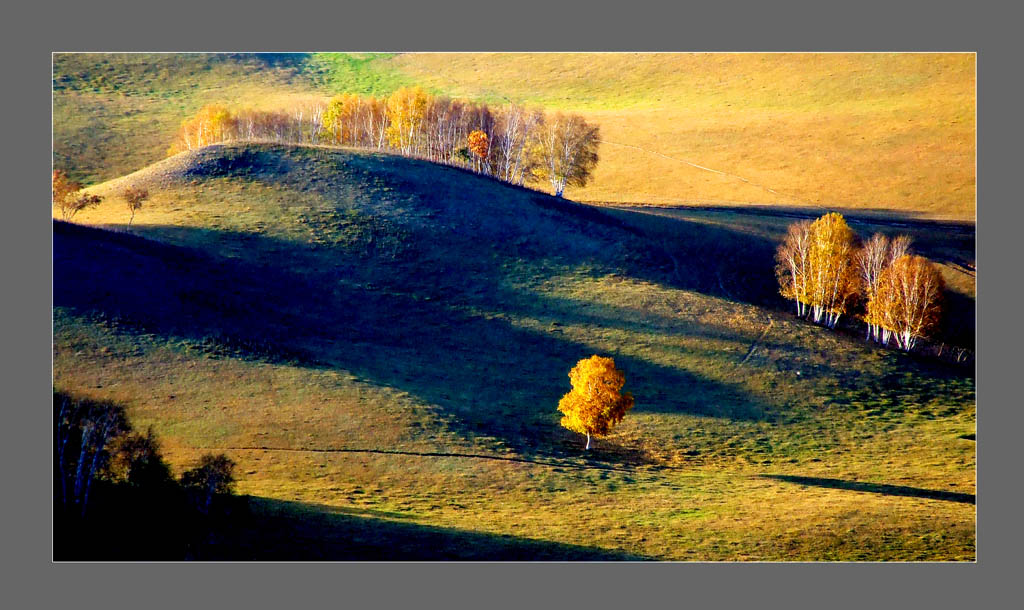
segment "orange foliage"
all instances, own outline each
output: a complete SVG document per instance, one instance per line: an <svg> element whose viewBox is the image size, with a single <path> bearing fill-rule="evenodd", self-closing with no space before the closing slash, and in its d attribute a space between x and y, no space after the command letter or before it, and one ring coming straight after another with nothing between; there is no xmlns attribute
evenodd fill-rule
<svg viewBox="0 0 1024 610"><path fill-rule="evenodd" d="M485 160L488 158L489 150L489 141L486 133L480 130L473 130L468 136L468 141L469 149L480 158Z"/></svg>
<svg viewBox="0 0 1024 610"><path fill-rule="evenodd" d="M64 171L58 170L53 172L52 179L52 203L59 211L64 221L69 221L80 211L99 204L103 200L100 196L89 194L82 190L82 185L69 179Z"/></svg>
<svg viewBox="0 0 1024 610"><path fill-rule="evenodd" d="M70 180L64 170L54 170L52 177L52 200L55 205L58 205L72 194L83 188L80 183Z"/></svg>
<svg viewBox="0 0 1024 610"><path fill-rule="evenodd" d="M925 337L938 326L941 313L941 302L944 283L938 269L924 257L904 254L881 272L876 290L867 307L867 320L882 327L885 341L891 333L899 347L908 351L913 348L918 338Z"/></svg>
<svg viewBox="0 0 1024 610"><path fill-rule="evenodd" d="M607 435L613 426L621 421L634 404L634 397L629 393L619 393L625 382L624 373L616 368L612 358L594 355L589 358L580 360L569 374L573 389L562 397L557 408L564 415L560 422L562 426L572 431L587 435L587 448L589 449L591 435L602 436Z"/></svg>

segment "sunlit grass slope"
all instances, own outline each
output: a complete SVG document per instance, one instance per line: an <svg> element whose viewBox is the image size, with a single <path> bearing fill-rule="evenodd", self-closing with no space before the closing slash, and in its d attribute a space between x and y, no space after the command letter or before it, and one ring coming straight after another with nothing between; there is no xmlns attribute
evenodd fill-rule
<svg viewBox="0 0 1024 610"><path fill-rule="evenodd" d="M141 168L161 157L181 120L205 102L218 101L271 108L314 93L324 97L344 90L383 96L401 85L419 84L436 93L503 103L506 99L583 113L602 127L601 161L591 185L566 192L570 198L593 201L660 203L754 202L905 211L934 217L975 218L975 57L970 54L396 54L359 55L301 54L260 58L163 55L57 55L55 61L55 163L90 181L107 179Z"/></svg>
<svg viewBox="0 0 1024 610"><path fill-rule="evenodd" d="M887 208L960 218L973 218L975 202L975 58L969 54L406 54L394 60L411 78L457 95L498 100L507 98L582 112L601 125L605 144L593 184L566 194L584 200L662 203L736 202L799 203L838 207ZM697 169L679 159L732 175L728 176Z"/></svg>
<svg viewBox="0 0 1024 610"><path fill-rule="evenodd" d="M263 498L252 505L268 526L243 543L242 557L349 558L974 559L974 378L964 371L885 350L795 320L772 305L774 297L753 271L703 263L656 232L662 219L683 244L713 239L720 255L772 246L741 231L649 216L637 219L567 203L460 171L402 158L339 150L274 146L224 146L181 155L94 190L110 195L129 182L148 187L153 195L129 234L123 231L127 213L114 196L75 220L109 230L57 223L54 235L54 384L73 393L122 401L139 429L152 424L179 472L206 451L224 451L239 463L240 492ZM614 434L584 454L581 439L558 427L557 400L569 388L568 369L594 352L614 357L638 403Z"/></svg>

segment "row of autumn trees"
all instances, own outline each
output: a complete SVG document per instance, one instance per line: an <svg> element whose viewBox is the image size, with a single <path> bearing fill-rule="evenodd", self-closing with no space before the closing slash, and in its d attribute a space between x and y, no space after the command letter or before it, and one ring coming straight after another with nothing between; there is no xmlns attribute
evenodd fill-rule
<svg viewBox="0 0 1024 610"><path fill-rule="evenodd" d="M538 181L549 181L556 196L561 196L566 186L585 186L598 162L599 129L578 115L558 113L550 114L513 103L497 108L487 104L431 95L418 87L403 88L384 98L345 93L326 101L311 101L274 111L230 108L224 105L208 105L182 123L177 139L170 149L171 154L212 144L235 141L270 141L283 143L336 145L384 151L470 169L515 185Z"/></svg>
<svg viewBox="0 0 1024 610"><path fill-rule="evenodd" d="M791 225L776 254L776 271L782 296L794 301L797 315L834 329L842 315L856 311L867 325L867 337L882 344L894 341L899 348L908 351L913 349L918 340L928 336L939 326L944 285L938 269L925 258L911 254L909 237L902 235L892 239L878 233L861 244L840 214L830 213L813 221L802 221Z"/></svg>

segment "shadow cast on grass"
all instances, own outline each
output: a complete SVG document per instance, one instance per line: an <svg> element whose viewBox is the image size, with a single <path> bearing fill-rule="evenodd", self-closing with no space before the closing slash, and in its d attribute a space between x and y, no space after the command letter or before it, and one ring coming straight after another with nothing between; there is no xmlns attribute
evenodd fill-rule
<svg viewBox="0 0 1024 610"><path fill-rule="evenodd" d="M338 253L268 236L175 227L174 231L195 243L239 243L249 251L274 254L254 261L156 242L138 236L54 223L54 305L71 309L77 315L101 315L127 327L205 346L214 354L283 361L311 367L344 369L372 383L397 388L441 408L467 436L481 434L500 439L520 453L578 457L578 442L558 432L556 404L569 387L567 372L574 363L595 353L594 348L556 333L519 328L503 317L482 315L458 304L479 305L481 310L514 310L519 303L510 301L502 280L509 272L502 261L458 268L450 261L429 263L416 259L377 270L375 288L352 280ZM628 375L630 389L638 398L637 411L696 414L740 420L763 420L772 408L735 386L705 379L678 368L660 365L639 357L611 353ZM437 293L441 275L452 291ZM458 294L459 282L473 289ZM272 265L275 256L291 265ZM471 277L458 276L468 268Z"/></svg>
<svg viewBox="0 0 1024 610"><path fill-rule="evenodd" d="M609 561L643 560L647 558L620 551L420 524L418 515L363 507L336 507L256 497L238 496L218 497L217 509L208 516L195 511L188 502L170 492L102 482L94 491L87 516L67 513L55 504L53 531L53 560L58 561L253 561L426 561L449 560L478 561Z"/></svg>
<svg viewBox="0 0 1024 610"><path fill-rule="evenodd" d="M376 517L372 509L361 515L359 510L261 498L250 498L251 517L244 527L238 528L227 538L220 549L211 549L211 560L272 560L423 561L616 561L639 560L647 558L620 551L419 524L411 521Z"/></svg>
<svg viewBox="0 0 1024 610"><path fill-rule="evenodd" d="M858 482L839 479L785 475L764 474L759 476L763 478L787 482L802 485L880 494L893 496L912 497L971 504L975 504L976 500L974 494L933 490L904 486Z"/></svg>

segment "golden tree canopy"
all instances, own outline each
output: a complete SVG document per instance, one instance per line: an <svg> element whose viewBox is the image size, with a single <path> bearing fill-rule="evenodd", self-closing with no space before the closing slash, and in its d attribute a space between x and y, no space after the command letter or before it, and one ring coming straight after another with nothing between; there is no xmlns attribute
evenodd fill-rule
<svg viewBox="0 0 1024 610"><path fill-rule="evenodd" d="M622 371L616 368L613 358L594 355L579 361L569 374L573 389L562 397L557 408L564 415L560 423L564 427L575 432L587 435L589 444L590 435L603 436L609 433L612 427L623 419L625 414L634 406L633 396L629 393L619 393L625 382L625 377Z"/></svg>
<svg viewBox="0 0 1024 610"><path fill-rule="evenodd" d="M469 149L475 154L482 159L487 159L489 151L489 143L487 134L481 130L473 130L468 136Z"/></svg>
<svg viewBox="0 0 1024 610"><path fill-rule="evenodd" d="M815 322L824 322L829 328L834 328L841 315L845 313L857 292L858 284L857 269L853 263L855 244L855 235L841 215L830 212L811 223L805 221L793 224L776 253L776 274L780 284L780 293L785 297L796 301L798 315L811 314Z"/></svg>
<svg viewBox="0 0 1024 610"><path fill-rule="evenodd" d="M355 129L354 120L360 109L363 100L357 95L350 93L344 93L334 97L329 101L323 117L323 128L327 136L335 143L347 143L353 140L353 133Z"/></svg>
<svg viewBox="0 0 1024 610"><path fill-rule="evenodd" d="M906 350L912 349L918 338L927 336L937 327L940 320L942 295L944 282L937 268L924 257L904 254L881 273L876 291L868 306L867 318L871 322L894 334L899 346Z"/></svg>
<svg viewBox="0 0 1024 610"><path fill-rule="evenodd" d="M389 122L387 133L388 140L390 145L407 153L412 149L413 141L417 136L421 124L425 119L432 97L420 87L409 88L403 87L390 94L387 100L387 115Z"/></svg>

